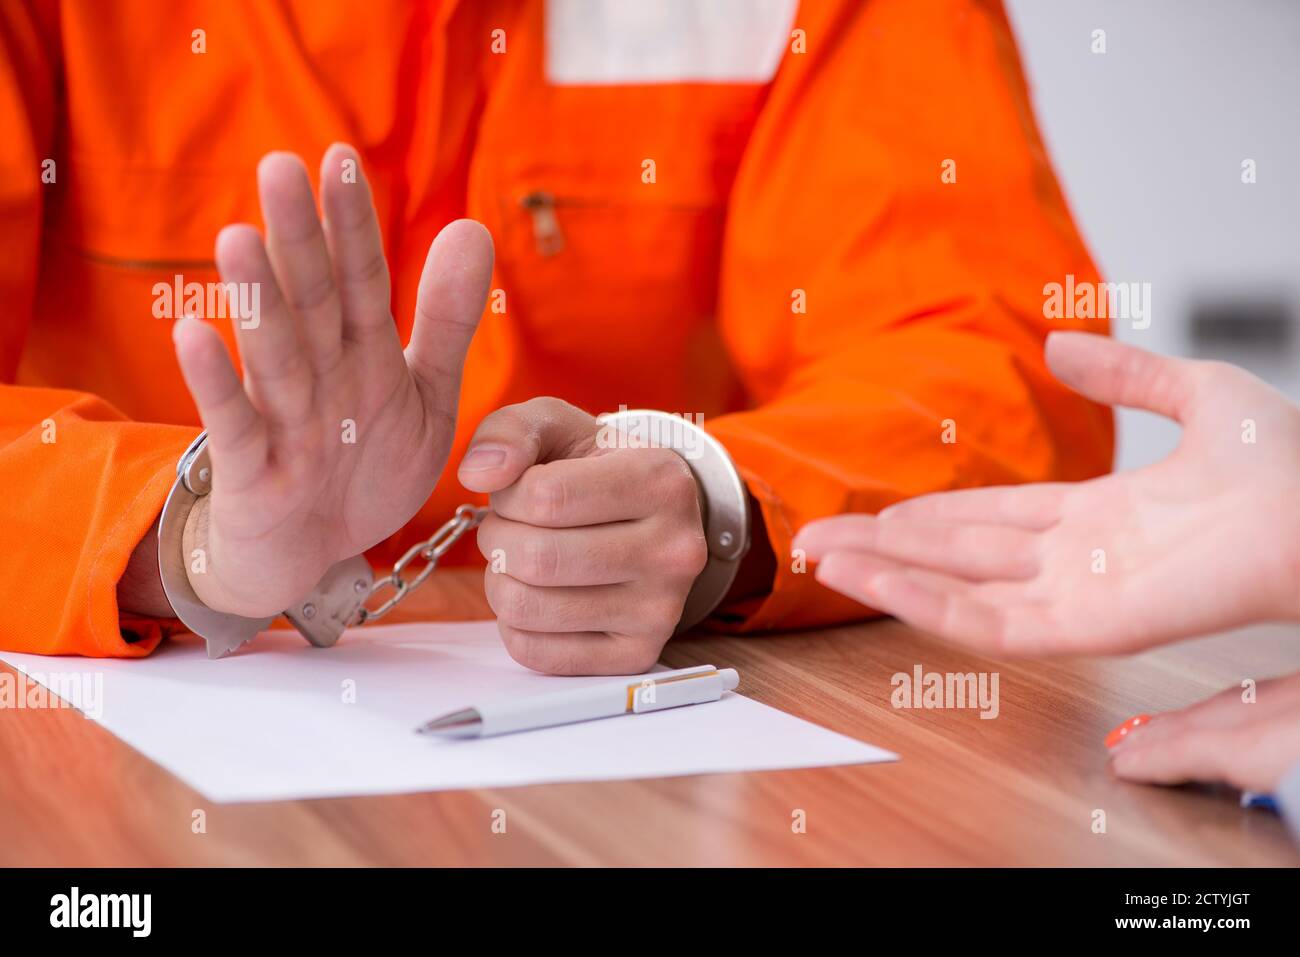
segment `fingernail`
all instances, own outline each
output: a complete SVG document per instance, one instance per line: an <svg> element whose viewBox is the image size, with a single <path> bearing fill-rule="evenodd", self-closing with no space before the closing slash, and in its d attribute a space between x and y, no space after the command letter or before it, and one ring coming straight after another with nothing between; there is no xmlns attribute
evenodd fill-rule
<svg viewBox="0 0 1300 957"><path fill-rule="evenodd" d="M1105 739L1105 746L1109 749L1113 749L1123 742L1131 732L1142 725L1147 724L1151 719L1150 714L1140 714L1130 718L1109 732Z"/></svg>
<svg viewBox="0 0 1300 957"><path fill-rule="evenodd" d="M472 472L489 470L498 467L504 463L506 456L506 450L498 447L484 446L471 449L460 464L459 471L464 472Z"/></svg>

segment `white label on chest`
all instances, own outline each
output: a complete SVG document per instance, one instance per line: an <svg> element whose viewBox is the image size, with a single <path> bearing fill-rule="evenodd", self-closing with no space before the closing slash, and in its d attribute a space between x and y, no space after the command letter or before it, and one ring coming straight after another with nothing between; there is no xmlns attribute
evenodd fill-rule
<svg viewBox="0 0 1300 957"><path fill-rule="evenodd" d="M602 85L700 82L760 84L770 82L788 45L798 0L656 0L650 4L628 0L546 0L546 70L548 82L559 85Z"/></svg>

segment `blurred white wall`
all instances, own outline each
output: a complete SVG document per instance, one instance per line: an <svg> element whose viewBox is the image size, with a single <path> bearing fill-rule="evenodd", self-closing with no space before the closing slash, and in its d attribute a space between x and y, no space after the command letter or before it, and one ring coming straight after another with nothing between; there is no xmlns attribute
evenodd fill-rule
<svg viewBox="0 0 1300 957"><path fill-rule="evenodd" d="M1040 125L1072 210L1106 279L1152 283L1152 323L1143 331L1117 320L1114 332L1121 339L1169 354L1212 356L1238 362L1300 400L1300 329L1292 329L1288 348L1280 342L1231 345L1198 343L1189 320L1198 303L1219 302L1228 316L1249 315L1251 302L1281 303L1293 323L1300 323L1300 1L1277 0L1006 0L1028 73ZM1178 429L1150 415L1129 412L1120 417L1119 468L1140 465L1164 456L1177 441ZM1242 184L1240 164L1247 158L1257 161L1257 183ZM1090 52L1095 29L1105 29L1106 53Z"/></svg>

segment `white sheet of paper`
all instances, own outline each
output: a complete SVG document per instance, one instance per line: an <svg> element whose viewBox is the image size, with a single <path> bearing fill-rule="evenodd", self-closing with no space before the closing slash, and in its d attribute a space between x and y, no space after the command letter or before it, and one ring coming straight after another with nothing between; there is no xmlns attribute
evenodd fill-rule
<svg viewBox="0 0 1300 957"><path fill-rule="evenodd" d="M223 660L207 660L201 641L189 637L167 643L147 659L119 660L60 658L0 652L0 659L68 697L91 718L215 802L230 802L329 797L858 764L895 760L892 753L827 730L731 692L718 702L484 739L455 741L416 735L413 728L434 716L505 695L543 693L563 683L612 680L607 678L554 678L531 673L507 657L492 622L375 625L347 632L333 649L314 649L293 631L270 632Z"/></svg>

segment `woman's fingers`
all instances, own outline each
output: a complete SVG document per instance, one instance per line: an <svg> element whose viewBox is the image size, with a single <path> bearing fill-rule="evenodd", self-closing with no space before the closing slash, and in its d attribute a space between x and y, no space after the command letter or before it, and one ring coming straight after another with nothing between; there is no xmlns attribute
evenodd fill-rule
<svg viewBox="0 0 1300 957"><path fill-rule="evenodd" d="M378 337L386 344L399 345L391 310L391 280L371 191L355 149L345 144L334 144L326 152L321 161L321 195L326 243L332 258L342 304L342 335L346 339L364 343Z"/></svg>
<svg viewBox="0 0 1300 957"><path fill-rule="evenodd" d="M828 553L817 566L816 579L834 590L943 639L989 654L1051 653L1062 649L1053 647L1056 630L1047 611L1016 597L1020 587L1013 584L975 585L941 574L907 567L859 552L839 551Z"/></svg>
<svg viewBox="0 0 1300 957"><path fill-rule="evenodd" d="M1181 710L1155 716L1151 721L1129 732L1112 752L1112 768L1118 777L1151 783L1174 784L1190 781L1224 781L1244 789L1270 791L1284 773L1300 759L1300 674L1259 683L1248 696L1241 687L1231 687L1207 700Z"/></svg>
<svg viewBox="0 0 1300 957"><path fill-rule="evenodd" d="M1008 525L1031 530L1045 529L1059 521L1065 494L1075 486L1069 483L1039 483L1030 485L977 488L934 493L902 501L883 510L880 519L904 518L915 521L956 522Z"/></svg>
<svg viewBox="0 0 1300 957"><path fill-rule="evenodd" d="M266 226L266 249L285 300L300 323L300 333L316 375L328 375L342 360L342 305L307 171L301 160L292 153L269 153L259 164L257 173L260 199Z"/></svg>
<svg viewBox="0 0 1300 957"><path fill-rule="evenodd" d="M1008 526L911 520L902 517L883 519L868 515L844 515L816 521L800 529L793 546L804 549L814 562L831 551L859 551L906 565L915 566L973 581L994 580L1027 580L1038 574L1037 537L1033 532Z"/></svg>
<svg viewBox="0 0 1300 957"><path fill-rule="evenodd" d="M1170 785L1191 782L1225 782L1242 789L1265 792L1271 791L1283 776L1300 758L1300 709L1291 708L1269 716L1258 715L1242 723L1207 723L1187 721L1166 723L1160 734L1153 733L1169 716L1158 717L1149 724L1132 731L1112 752L1111 767L1116 776L1128 780Z"/></svg>
<svg viewBox="0 0 1300 957"><path fill-rule="evenodd" d="M1177 711L1157 715L1141 728L1143 742L1150 744L1194 730L1212 728L1231 729L1293 713L1300 717L1300 676L1291 676L1287 678L1266 680L1253 686L1248 693L1246 688L1239 686L1230 687L1207 699Z"/></svg>
<svg viewBox="0 0 1300 957"><path fill-rule="evenodd" d="M195 402L207 433L214 463L218 463L223 486L236 490L255 478L265 464L268 446L265 425L246 394L223 342L215 328L197 318L181 318L172 329L178 361L187 386Z"/></svg>
<svg viewBox="0 0 1300 957"><path fill-rule="evenodd" d="M1178 784L1193 781L1213 781L1222 780L1242 786L1231 766L1234 752L1238 746L1235 731L1218 727L1200 728L1186 728L1157 740L1146 741L1144 737L1150 726L1143 726L1131 732L1113 753L1111 767L1116 775L1124 779L1162 784Z"/></svg>
<svg viewBox="0 0 1300 957"><path fill-rule="evenodd" d="M232 225L218 233L215 252L217 266L224 282L257 284L259 309L253 321L233 321L245 374L244 386L254 406L267 420L270 426L282 429L297 428L311 417L315 378L300 337L297 324L282 295L264 244L256 229L247 225Z"/></svg>
<svg viewBox="0 0 1300 957"><path fill-rule="evenodd" d="M1181 422L1186 418L1194 393L1196 363L1164 356L1121 343L1106 336L1075 332L1054 332L1048 336L1045 348L1046 360L1053 374L1063 383L1099 403L1148 410Z"/></svg>

